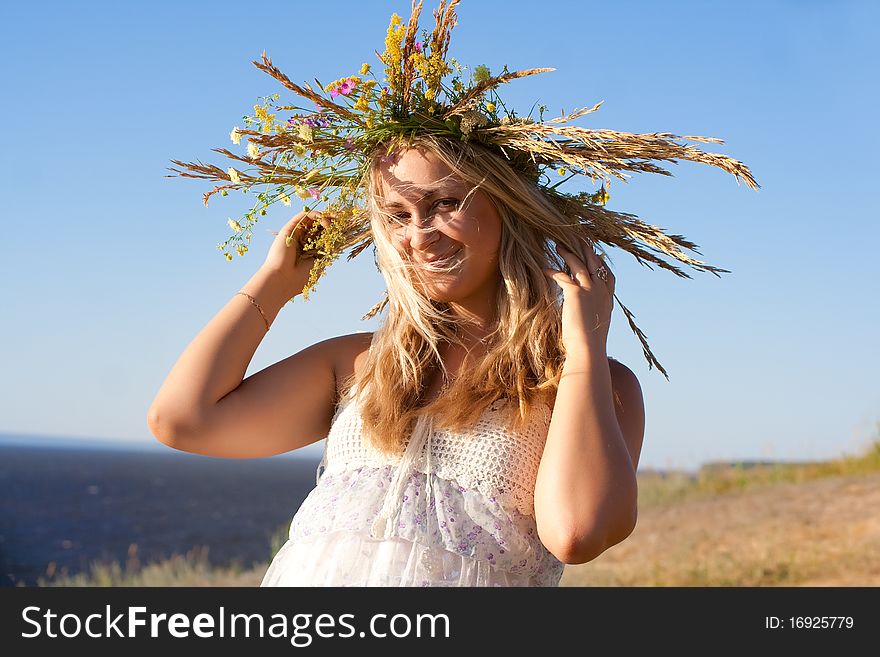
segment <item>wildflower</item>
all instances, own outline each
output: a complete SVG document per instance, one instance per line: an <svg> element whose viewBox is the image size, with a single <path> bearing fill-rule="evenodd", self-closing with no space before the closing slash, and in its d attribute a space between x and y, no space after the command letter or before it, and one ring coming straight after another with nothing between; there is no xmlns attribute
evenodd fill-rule
<svg viewBox="0 0 880 657"><path fill-rule="evenodd" d="M414 45L415 51L421 53L423 48L423 44L421 41L417 41Z"/></svg>
<svg viewBox="0 0 880 657"><path fill-rule="evenodd" d="M251 159L257 159L259 155L259 147L252 141L248 141L247 151Z"/></svg>
<svg viewBox="0 0 880 657"><path fill-rule="evenodd" d="M486 104L486 110L491 113L495 111L497 106L493 103L490 102Z"/></svg>
<svg viewBox="0 0 880 657"><path fill-rule="evenodd" d="M369 109L369 105L367 96L361 95L359 99L355 105L355 108L360 111L365 111Z"/></svg>
<svg viewBox="0 0 880 657"><path fill-rule="evenodd" d="M610 196L605 188L604 183L601 188L595 194L591 195L591 200L596 204L604 206L610 198Z"/></svg>
<svg viewBox="0 0 880 657"><path fill-rule="evenodd" d="M562 176L566 175L567 172L565 168L562 167L557 170L558 175Z"/></svg>
<svg viewBox="0 0 880 657"><path fill-rule="evenodd" d="M309 195L311 195L315 200L319 200L320 198L320 189L316 187L310 187L307 191Z"/></svg>
<svg viewBox="0 0 880 657"><path fill-rule="evenodd" d="M434 98L435 94L434 89L430 88L426 90L424 95L426 99L430 100Z"/></svg>
<svg viewBox="0 0 880 657"><path fill-rule="evenodd" d="M238 171L232 167L228 167L227 173L233 183L240 183L241 181Z"/></svg>
<svg viewBox="0 0 880 657"><path fill-rule="evenodd" d="M474 78L475 82L479 83L487 81L491 76L490 69L484 65L480 65L474 68Z"/></svg>
<svg viewBox="0 0 880 657"><path fill-rule="evenodd" d="M229 218L227 224L236 232L241 232L243 229L241 225L235 219Z"/></svg>
<svg viewBox="0 0 880 657"><path fill-rule="evenodd" d="M313 142L313 134L312 127L306 123L302 123L299 127L298 133L300 138L308 142Z"/></svg>
<svg viewBox="0 0 880 657"><path fill-rule="evenodd" d="M279 200L281 201L284 206L289 206L291 205L291 201L287 194L283 192L279 195Z"/></svg>
<svg viewBox="0 0 880 657"><path fill-rule="evenodd" d="M345 96L348 96L354 88L357 81L354 77L343 80L339 87L339 93Z"/></svg>
<svg viewBox="0 0 880 657"><path fill-rule="evenodd" d="M304 200L309 197L309 193L301 186L295 186L294 191L297 196L301 199Z"/></svg>
<svg viewBox="0 0 880 657"><path fill-rule="evenodd" d="M226 252L225 256L227 260L227 261L231 261L233 258L231 254L227 253Z"/></svg>
<svg viewBox="0 0 880 657"><path fill-rule="evenodd" d="M248 251L247 247L243 245L239 245L236 249L237 252L239 256L244 256L244 254Z"/></svg>
<svg viewBox="0 0 880 657"><path fill-rule="evenodd" d="M360 69L360 73L361 75L365 75L369 74L371 68L369 63L364 63Z"/></svg>
<svg viewBox="0 0 880 657"><path fill-rule="evenodd" d="M242 135L238 126L233 128L230 134L231 141L235 144L239 144Z"/></svg>

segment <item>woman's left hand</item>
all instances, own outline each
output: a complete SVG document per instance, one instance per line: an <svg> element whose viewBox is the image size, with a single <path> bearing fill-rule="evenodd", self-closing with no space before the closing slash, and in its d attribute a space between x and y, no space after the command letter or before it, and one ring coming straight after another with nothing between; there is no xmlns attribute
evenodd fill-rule
<svg viewBox="0 0 880 657"><path fill-rule="evenodd" d="M597 351L605 352L613 305L615 278L587 238L581 238L579 253L573 253L557 243L557 251L572 273L572 277L561 271L545 268L544 273L561 287L563 292L562 322L562 339L567 355L588 355ZM601 277L604 272L605 280Z"/></svg>

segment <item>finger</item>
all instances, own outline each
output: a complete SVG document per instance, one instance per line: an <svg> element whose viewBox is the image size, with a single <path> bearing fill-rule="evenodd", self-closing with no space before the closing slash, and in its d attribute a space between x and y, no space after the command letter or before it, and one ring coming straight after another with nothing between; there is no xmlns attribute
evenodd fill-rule
<svg viewBox="0 0 880 657"><path fill-rule="evenodd" d="M589 288L590 284L590 274L584 261L575 254L560 244L557 244L557 250L564 260L572 273L572 278L581 285Z"/></svg>
<svg viewBox="0 0 880 657"><path fill-rule="evenodd" d="M585 236L584 240L588 246L585 247L585 254L589 262L589 270L594 277L600 267L604 266L607 273L607 279L603 281L606 285L613 286L614 282L614 278L610 268L606 265L604 260L597 251L596 243ZM598 280L604 280L600 278Z"/></svg>
<svg viewBox="0 0 880 657"><path fill-rule="evenodd" d="M548 268L543 268L544 274L550 279L555 282L561 287L565 284L568 285L575 285L571 278L564 272Z"/></svg>

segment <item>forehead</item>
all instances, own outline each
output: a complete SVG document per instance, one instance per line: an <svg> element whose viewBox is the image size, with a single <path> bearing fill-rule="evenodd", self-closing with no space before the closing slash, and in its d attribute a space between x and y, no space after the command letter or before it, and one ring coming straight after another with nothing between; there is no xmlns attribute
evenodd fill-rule
<svg viewBox="0 0 880 657"><path fill-rule="evenodd" d="M462 186L462 180L440 158L430 151L413 148L399 153L394 156L380 160L377 172L381 196L388 202L408 200L414 202L445 190L458 189Z"/></svg>

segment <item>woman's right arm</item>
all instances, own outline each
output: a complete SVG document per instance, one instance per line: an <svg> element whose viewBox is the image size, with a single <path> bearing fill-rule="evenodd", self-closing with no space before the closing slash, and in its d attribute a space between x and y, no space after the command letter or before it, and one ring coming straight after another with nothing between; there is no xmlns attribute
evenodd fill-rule
<svg viewBox="0 0 880 657"><path fill-rule="evenodd" d="M264 457L287 452L317 441L327 435L336 397L334 357L337 338L319 342L245 379L246 370L266 333L266 322L246 295L235 294L198 334L182 354L163 383L148 412L148 424L156 438L175 449L198 454L236 458ZM270 325L286 302L303 288L314 259L301 259L302 232L317 219L300 213L279 232L265 263L240 290L257 299ZM293 238L290 248L285 244L288 234Z"/></svg>

